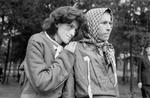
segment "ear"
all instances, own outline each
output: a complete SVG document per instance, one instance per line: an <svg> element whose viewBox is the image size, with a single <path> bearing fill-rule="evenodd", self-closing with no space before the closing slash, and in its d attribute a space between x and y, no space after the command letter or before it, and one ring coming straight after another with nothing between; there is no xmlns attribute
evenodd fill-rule
<svg viewBox="0 0 150 98"><path fill-rule="evenodd" d="M59 28L60 24L61 23L59 23L55 24L56 27Z"/></svg>
<svg viewBox="0 0 150 98"><path fill-rule="evenodd" d="M56 23L55 26L56 27L58 28L58 23Z"/></svg>

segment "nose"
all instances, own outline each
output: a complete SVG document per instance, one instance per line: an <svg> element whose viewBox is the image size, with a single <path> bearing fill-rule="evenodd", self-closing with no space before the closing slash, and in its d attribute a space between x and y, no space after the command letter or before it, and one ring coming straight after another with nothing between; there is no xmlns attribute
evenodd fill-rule
<svg viewBox="0 0 150 98"><path fill-rule="evenodd" d="M112 29L112 25L108 24L107 23L107 27L106 30L109 31Z"/></svg>
<svg viewBox="0 0 150 98"><path fill-rule="evenodd" d="M110 28L105 29L108 31L110 31Z"/></svg>

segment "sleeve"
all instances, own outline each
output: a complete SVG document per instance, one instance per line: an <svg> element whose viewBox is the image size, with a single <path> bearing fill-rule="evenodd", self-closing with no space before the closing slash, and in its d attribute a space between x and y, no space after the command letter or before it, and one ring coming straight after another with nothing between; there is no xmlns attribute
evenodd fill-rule
<svg viewBox="0 0 150 98"><path fill-rule="evenodd" d="M75 84L74 79L74 70L72 67L71 73L70 71L69 77L65 83L62 94L62 98L75 98L75 91L74 82ZM75 47L71 49L74 49L71 51L66 49L66 51L70 51L68 52L73 53L75 58L76 58L76 53L75 55L76 47L77 43L75 42L74 41L75 45L74 43ZM70 42L69 44L71 44ZM70 62L69 60L68 62ZM74 63L73 64L74 66Z"/></svg>
<svg viewBox="0 0 150 98"><path fill-rule="evenodd" d="M69 76L69 77L66 82L64 86L63 91L62 98L75 98L74 91L74 78L73 71L72 71Z"/></svg>
<svg viewBox="0 0 150 98"><path fill-rule="evenodd" d="M68 52L68 51L61 52L61 53L55 60L52 64L53 65L48 65L51 67L47 67L45 62L44 61L43 53L43 49L40 43L37 42L33 40L29 40L28 47L27 46L26 60L25 71L28 79L32 86L35 91L39 92L43 92L52 91L54 90L62 84L69 76L69 74L68 74L72 68L71 63L72 65L74 61L73 54L69 53ZM69 60L71 62L66 62Z"/></svg>
<svg viewBox="0 0 150 98"><path fill-rule="evenodd" d="M140 61L139 59L138 68L138 74L137 72L138 76L138 83L141 82L141 68L143 63L142 58Z"/></svg>

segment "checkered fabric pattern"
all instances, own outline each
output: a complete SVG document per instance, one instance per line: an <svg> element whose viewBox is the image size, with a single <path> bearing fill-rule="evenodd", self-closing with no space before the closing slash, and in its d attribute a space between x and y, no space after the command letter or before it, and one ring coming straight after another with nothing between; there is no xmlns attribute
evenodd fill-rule
<svg viewBox="0 0 150 98"><path fill-rule="evenodd" d="M112 68L114 72L115 78L115 82L114 86L118 85L117 84L116 68L116 65L114 57L114 50L112 44L108 43L107 41L103 42L102 43L101 39L99 39L98 33L100 33L100 29L101 29L99 25L101 24L101 16L108 10L109 10L112 17L113 17L112 14L111 10L108 8L95 8L90 10L86 13L85 17L87 18L87 22L89 31L89 36L88 34L89 39L83 38L85 39L80 40L80 42L82 42L90 44L94 44L97 48L100 54L102 53L100 52L103 52L104 58L106 61L107 65L111 65Z"/></svg>
<svg viewBox="0 0 150 98"><path fill-rule="evenodd" d="M106 10L110 10L110 12L112 11L111 10L107 8L95 8L90 10L85 14L87 15L85 15L88 21L86 22L88 22L89 32L92 37L97 41L99 42L99 41L98 37L99 39L98 35L99 31L98 33L98 29L100 29L99 26L101 22L101 18L102 14L104 14ZM112 16L112 13L110 13L111 14Z"/></svg>

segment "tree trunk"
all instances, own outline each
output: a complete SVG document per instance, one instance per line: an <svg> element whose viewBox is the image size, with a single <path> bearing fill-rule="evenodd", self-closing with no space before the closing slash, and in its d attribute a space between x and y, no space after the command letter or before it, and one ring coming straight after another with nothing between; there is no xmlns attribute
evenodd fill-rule
<svg viewBox="0 0 150 98"><path fill-rule="evenodd" d="M0 34L0 47L2 43L3 33L4 21L4 15L1 16L2 21Z"/></svg>
<svg viewBox="0 0 150 98"><path fill-rule="evenodd" d="M125 60L125 56L124 56L124 59L123 59L123 77L122 77L122 80L124 84L126 83L126 66L128 66L126 64L127 61ZM125 54L124 54L125 55Z"/></svg>
<svg viewBox="0 0 150 98"><path fill-rule="evenodd" d="M131 37L130 40L130 91L131 97L129 98L134 98L133 85L133 62L132 49L132 41L133 41Z"/></svg>
<svg viewBox="0 0 150 98"><path fill-rule="evenodd" d="M11 38L9 38L8 43L7 51L5 63L4 67L4 71L2 83L3 85L6 79L6 73L9 60L10 48Z"/></svg>

